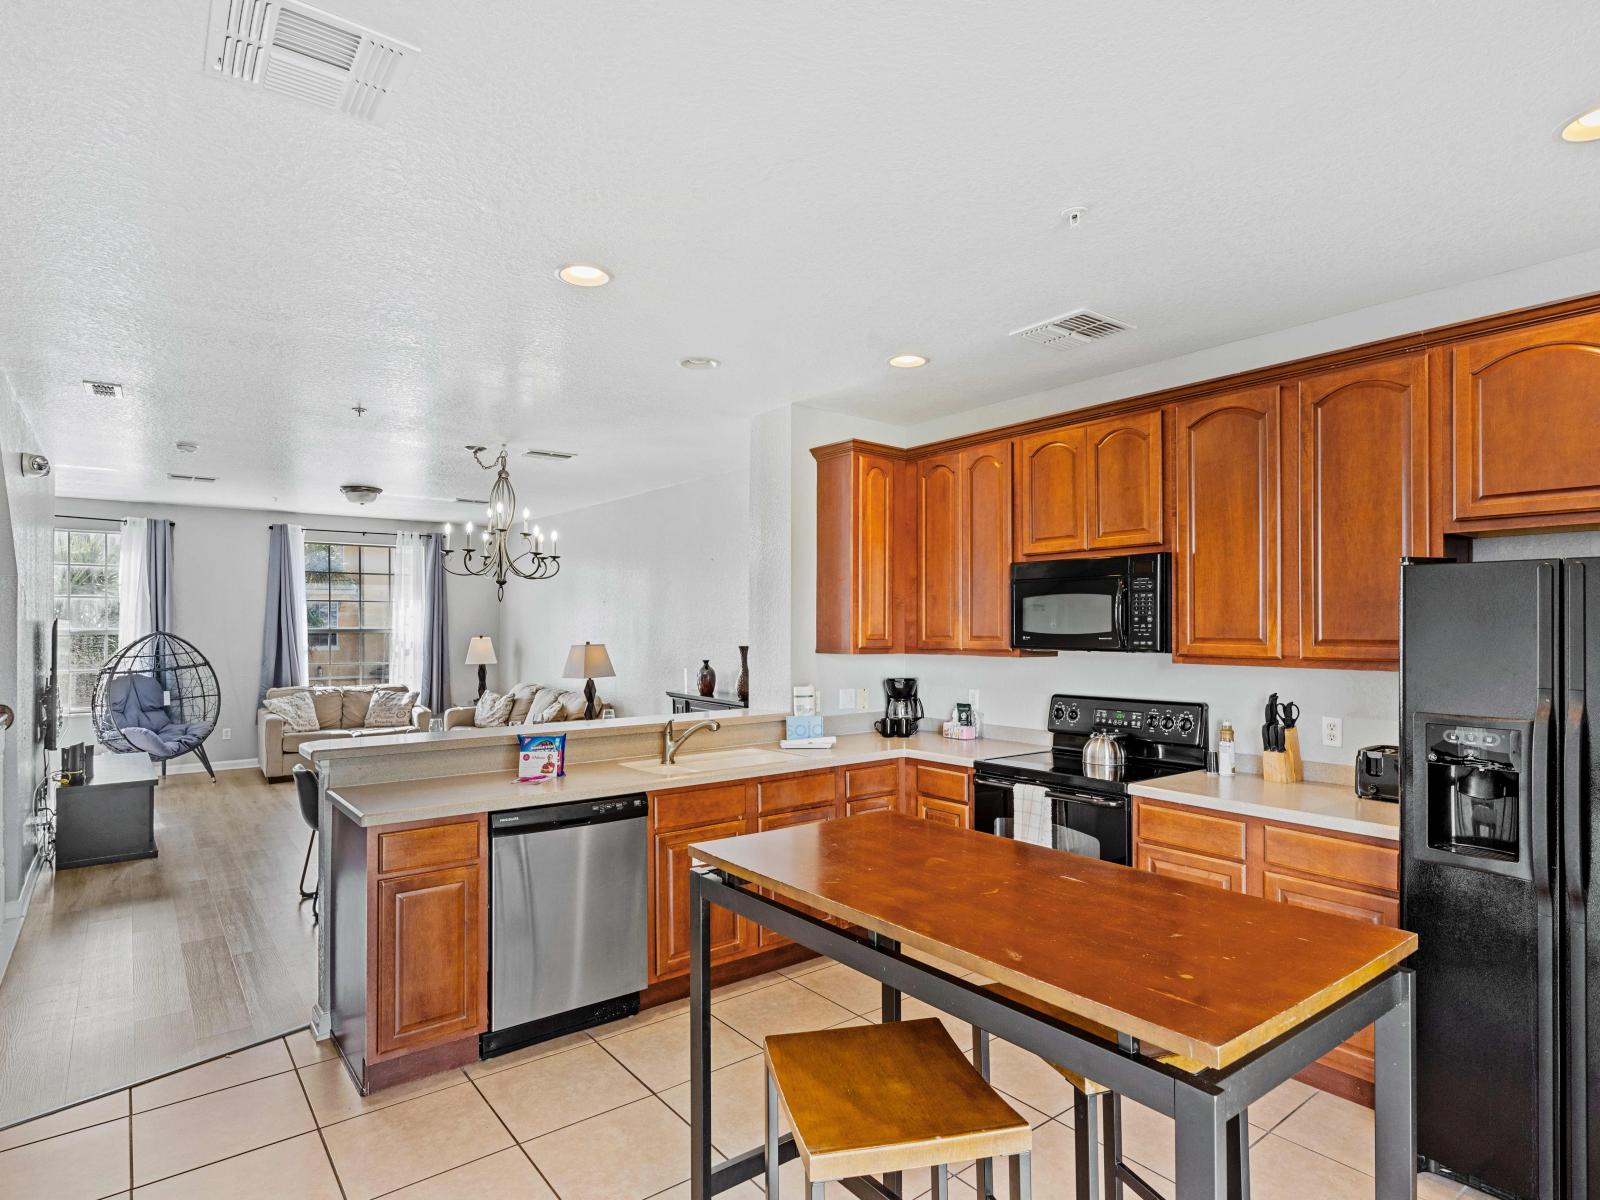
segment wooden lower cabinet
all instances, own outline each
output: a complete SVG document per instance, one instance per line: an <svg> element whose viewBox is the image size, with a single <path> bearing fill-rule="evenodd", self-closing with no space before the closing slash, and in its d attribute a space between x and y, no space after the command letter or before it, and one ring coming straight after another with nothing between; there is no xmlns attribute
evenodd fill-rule
<svg viewBox="0 0 1600 1200"><path fill-rule="evenodd" d="M906 764L908 812L916 817L962 828L972 828L972 773L970 769L908 760Z"/></svg>
<svg viewBox="0 0 1600 1200"><path fill-rule="evenodd" d="M971 813L970 806L951 802L934 797L919 795L915 798L915 817L960 828L971 828Z"/></svg>
<svg viewBox="0 0 1600 1200"><path fill-rule="evenodd" d="M485 909L481 863L382 879L377 881L377 1002L375 1036L377 1053L383 1055L482 1031L486 962L479 949Z"/></svg>
<svg viewBox="0 0 1600 1200"><path fill-rule="evenodd" d="M1201 810L1140 798L1136 801L1134 865L1143 870L1387 926L1399 926L1398 848L1397 844ZM1370 1027L1323 1057L1305 1076L1307 1081L1370 1106L1373 1072L1373 1036Z"/></svg>
<svg viewBox="0 0 1600 1200"><path fill-rule="evenodd" d="M736 820L661 833L653 836L650 863L650 949L649 980L653 983L688 973L690 962L690 929L689 870L693 860L688 848L692 844L734 836L747 832L743 816ZM710 924L710 949L713 963L741 957L752 948L753 940L749 924L728 910L713 906Z"/></svg>
<svg viewBox="0 0 1600 1200"><path fill-rule="evenodd" d="M758 818L758 829L763 831L828 820L840 815L836 802L810 808L786 811ZM763 950L779 946L791 944L791 940L762 926L756 928L756 947ZM793 906L820 918L826 915L801 905ZM771 898L773 894L764 890L762 894Z"/></svg>

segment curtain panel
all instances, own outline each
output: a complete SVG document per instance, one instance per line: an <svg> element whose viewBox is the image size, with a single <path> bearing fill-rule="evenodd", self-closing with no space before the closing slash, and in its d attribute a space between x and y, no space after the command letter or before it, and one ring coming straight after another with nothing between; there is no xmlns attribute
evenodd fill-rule
<svg viewBox="0 0 1600 1200"><path fill-rule="evenodd" d="M305 686L308 681L308 659L307 605L305 583L304 529L298 525L276 524L270 526L267 591L258 704L270 687Z"/></svg>

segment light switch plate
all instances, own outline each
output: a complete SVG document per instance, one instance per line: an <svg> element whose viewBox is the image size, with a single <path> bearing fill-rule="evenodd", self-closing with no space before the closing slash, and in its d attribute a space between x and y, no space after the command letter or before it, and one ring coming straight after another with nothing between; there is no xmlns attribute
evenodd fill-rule
<svg viewBox="0 0 1600 1200"><path fill-rule="evenodd" d="M980 695L979 689L974 688L968 690L968 703L976 710L980 707L980 703L979 699Z"/></svg>
<svg viewBox="0 0 1600 1200"><path fill-rule="evenodd" d="M1327 747L1342 747L1342 721L1339 717L1325 716L1322 719L1322 744Z"/></svg>
<svg viewBox="0 0 1600 1200"><path fill-rule="evenodd" d="M855 711L857 707L856 702L857 690L850 688L840 688L838 696L838 709L844 712Z"/></svg>

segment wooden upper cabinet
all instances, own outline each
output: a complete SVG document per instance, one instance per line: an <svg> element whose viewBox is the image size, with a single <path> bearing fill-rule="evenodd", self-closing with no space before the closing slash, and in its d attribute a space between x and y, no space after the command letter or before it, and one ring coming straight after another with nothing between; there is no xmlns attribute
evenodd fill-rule
<svg viewBox="0 0 1600 1200"><path fill-rule="evenodd" d="M962 570L961 455L955 452L921 459L917 464L918 511L917 516L917 647L929 650L956 650L961 648L961 588Z"/></svg>
<svg viewBox="0 0 1600 1200"><path fill-rule="evenodd" d="M1175 657L1271 660L1280 657L1279 436L1279 391L1273 384L1181 403L1176 407L1176 532Z"/></svg>
<svg viewBox="0 0 1600 1200"><path fill-rule="evenodd" d="M1087 541L1085 482L1085 426L1075 425L1036 433L1015 439L1014 452L1016 499L1015 553L1018 559L1052 556L1086 549Z"/></svg>
<svg viewBox="0 0 1600 1200"><path fill-rule="evenodd" d="M1420 354L1305 377L1298 385L1300 548L1299 657L1308 660L1399 663L1399 560L1408 553L1427 553L1427 444L1428 398L1426 358Z"/></svg>
<svg viewBox="0 0 1600 1200"><path fill-rule="evenodd" d="M1095 421L1084 427L1087 469L1086 506L1086 545L1091 550L1109 550L1161 545L1164 539L1162 413L1159 409Z"/></svg>
<svg viewBox="0 0 1600 1200"><path fill-rule="evenodd" d="M1010 628L1010 569L1012 545L1012 491L1011 442L1001 441L960 451L962 529L961 582L961 649L1010 651L1011 645Z"/></svg>
<svg viewBox="0 0 1600 1200"><path fill-rule="evenodd" d="M1578 515L1600 513L1600 316L1590 314L1459 342L1452 352L1451 409L1454 444L1454 517L1458 520L1565 516L1570 523Z"/></svg>
<svg viewBox="0 0 1600 1200"><path fill-rule="evenodd" d="M823 448L818 457L817 651L827 653L894 652L902 647L896 591L896 572L901 570L899 539L903 459L862 442Z"/></svg>

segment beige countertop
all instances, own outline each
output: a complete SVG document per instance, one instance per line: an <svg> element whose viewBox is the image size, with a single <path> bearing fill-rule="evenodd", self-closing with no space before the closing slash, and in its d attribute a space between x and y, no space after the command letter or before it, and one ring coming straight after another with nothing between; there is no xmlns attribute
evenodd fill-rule
<svg viewBox="0 0 1600 1200"><path fill-rule="evenodd" d="M1255 775L1214 776L1196 771L1131 785L1133 795L1235 814L1395 841L1399 841L1399 804L1358 798L1350 786L1308 782L1288 784L1271 783Z"/></svg>
<svg viewBox="0 0 1600 1200"><path fill-rule="evenodd" d="M873 733L840 735L831 749L779 751L775 743L754 748L785 756L782 760L733 768L664 776L623 765L636 759L589 762L570 766L562 778L540 783L518 783L513 772L495 772L329 788L329 800L360 826L378 826L411 821L432 820L641 792L697 787L743 779L802 772L817 769L908 758L969 767L975 760L1036 752L1041 744L988 738L962 742L926 732L907 739L885 739ZM685 750L678 762L693 763L695 751Z"/></svg>

